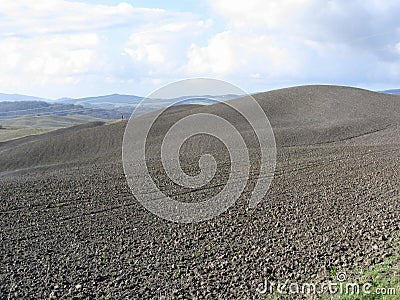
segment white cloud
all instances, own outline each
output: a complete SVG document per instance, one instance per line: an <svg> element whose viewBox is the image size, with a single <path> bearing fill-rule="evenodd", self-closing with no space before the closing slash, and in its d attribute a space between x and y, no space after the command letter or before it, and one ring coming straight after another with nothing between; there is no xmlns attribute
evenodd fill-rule
<svg viewBox="0 0 400 300"><path fill-rule="evenodd" d="M101 5L92 5L81 2L75 2L60 0L43 0L39 1L23 0L16 1L10 0L2 0L0 3L0 10L3 16L1 21L0 36L26 36L78 32L95 30L107 28L128 23L131 17L138 17L139 21L143 15L154 14L158 14L160 10L141 9L137 9L126 3L122 3L115 6Z"/></svg>
<svg viewBox="0 0 400 300"><path fill-rule="evenodd" d="M287 24L302 18L307 11L307 7L314 0L257 0L237 1L233 2L229 0L218 0L214 1L210 1L210 5L216 12L228 19L229 23L237 29L243 28L244 29L251 27L264 26L269 29L278 29Z"/></svg>
<svg viewBox="0 0 400 300"><path fill-rule="evenodd" d="M172 74L184 75L184 67L186 64L186 53L190 50L191 44L199 38L213 23L209 20L193 20L193 16L188 17L183 15L180 21L175 20L165 23L148 25L137 28L131 35L126 47L124 48L124 52L130 56L134 63L140 64L142 68L146 68L148 76L168 76Z"/></svg>
<svg viewBox="0 0 400 300"><path fill-rule="evenodd" d="M297 63L293 60L285 47L279 44L274 36L262 35L244 35L237 32L227 31L222 33L218 34L209 41L207 46L201 47L193 45L189 55L188 72L192 74L203 74L211 73L221 75L228 75L234 73L240 73L252 77L252 74L257 74L258 78L263 76L280 76L284 74L293 74L297 72Z"/></svg>
<svg viewBox="0 0 400 300"><path fill-rule="evenodd" d="M92 71L94 67L98 62L96 50L99 44L99 40L96 34L82 34L78 35L55 35L48 37L42 37L27 39L8 38L0 41L0 57L2 57L0 64L1 73L0 78L1 85L6 86L12 86L22 84L37 84L44 85L52 82L63 83L69 83L74 81L74 76Z"/></svg>
<svg viewBox="0 0 400 300"><path fill-rule="evenodd" d="M245 1L209 0L210 7L227 22L227 30L216 35L205 44L195 43L188 55L189 59L188 67L189 73L209 73L219 75L238 75L249 79L260 80L259 78L291 80L295 82L315 81L328 82L348 81L348 84L376 79L378 70L387 68L387 75L379 70L379 75L394 78L399 74L392 70L400 67L400 58L397 45L400 41L400 21L397 16L400 6L400 1L354 0L356 1L338 0L323 1L315 0L249 0Z"/></svg>
<svg viewBox="0 0 400 300"><path fill-rule="evenodd" d="M228 0L209 0L210 6L220 15L225 18L232 28L236 30L254 30L263 32L288 34L292 36L299 35L303 38L315 39L332 42L359 42L364 39L369 42L375 38L384 36L387 41L390 37L389 32L393 34L400 24L397 15L400 8L400 2L396 0L379 1L375 0L330 0L326 1L314 0L256 0L238 1L234 4Z"/></svg>
<svg viewBox="0 0 400 300"><path fill-rule="evenodd" d="M157 88L158 84L188 76L216 76L227 80L235 78L254 91L253 83L257 83L257 90L267 89L268 82L284 82L288 85L310 82L343 83L393 82L400 79L400 20L397 15L400 5L399 0L326 0L251 0L243 1L221 0L207 0L212 12L204 8L202 16L197 12L176 12L160 9L139 8L127 3L101 5L89 4L84 1L52 0L0 0L0 89L12 92L14 87L43 86L42 90L51 89L56 83L59 90L69 91L69 87L104 91L108 85L111 92L118 92L112 88L138 86Z"/></svg>
<svg viewBox="0 0 400 300"><path fill-rule="evenodd" d="M85 76L94 76L96 81L92 84L98 85L102 82L129 82L142 76L154 77L170 74L172 69L176 74L184 63L185 55L190 46L190 40L196 38L201 31L211 25L208 21L204 21L191 13L172 12L160 9L137 8L125 2L115 5L95 5L82 2L75 2L63 0L43 0L39 1L25 0L1 0L0 5L0 59L0 89L8 89L22 85L29 86L59 84L76 84L85 80Z"/></svg>
<svg viewBox="0 0 400 300"><path fill-rule="evenodd" d="M22 0L17 1L1 0L0 5L1 16L0 23L0 67L2 71L0 77L0 88L11 88L23 85L27 86L72 83L78 82L81 76L101 69L102 62L100 58L100 29L116 26L128 21L134 12L139 13L131 5L124 3L115 6L93 5L77 2L72 2L61 0L44 0L40 1Z"/></svg>

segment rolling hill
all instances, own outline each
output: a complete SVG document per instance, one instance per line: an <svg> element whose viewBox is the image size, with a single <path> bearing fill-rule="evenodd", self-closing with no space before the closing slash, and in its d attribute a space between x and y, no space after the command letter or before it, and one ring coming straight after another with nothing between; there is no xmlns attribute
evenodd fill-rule
<svg viewBox="0 0 400 300"><path fill-rule="evenodd" d="M124 106L128 106L137 105L144 98L142 97L131 95L127 95L114 94L110 95L100 96L95 97L77 98L79 99L67 98L57 100L57 102L65 103L69 103L79 105L85 105L98 106L100 105L113 107Z"/></svg>
<svg viewBox="0 0 400 300"><path fill-rule="evenodd" d="M75 125L84 124L92 122L102 122L100 123L110 122L110 120L102 119L85 115L70 115L66 116L48 115L42 116L26 116L4 120L0 121L2 128L0 131L0 142L16 139L23 137L41 134L62 128L67 128Z"/></svg>
<svg viewBox="0 0 400 300"><path fill-rule="evenodd" d="M129 107L135 107L142 101L144 97L129 95L114 94L102 96L81 98L76 99L70 98L63 98L56 101L59 103L66 103L78 105L89 106L104 108ZM200 95L190 101L194 104L212 104L208 98L211 98L216 101L226 101L240 97L237 95L219 95L215 96L205 95ZM147 99L150 106L157 107L158 109L172 102L176 101L182 101L186 99L185 97L182 97L174 99Z"/></svg>
<svg viewBox="0 0 400 300"><path fill-rule="evenodd" d="M0 101L43 101L47 102L51 100L43 98L37 97L24 95L16 94L10 94L0 93Z"/></svg>
<svg viewBox="0 0 400 300"><path fill-rule="evenodd" d="M107 120L104 119L93 117L87 115L71 114L73 115L61 116L54 115L34 116L26 116L4 120L0 124L4 127L9 129L16 128L26 128L26 127L39 129L56 128L63 128L70 127L75 125L98 121L102 122Z"/></svg>
<svg viewBox="0 0 400 300"><path fill-rule="evenodd" d="M274 131L277 145L281 147L322 144L348 140L381 131L397 130L400 114L399 97L381 94L356 88L329 86L303 86L261 93L254 96L264 110L269 119ZM122 122L117 124L104 127L98 127L80 132L72 133L65 137L67 141L63 143L63 137L56 137L46 141L41 140L38 144L31 143L29 149L30 155L26 156L27 149L22 146L8 150L0 148L3 153L0 163L4 171L14 168L28 167L42 164L73 160L82 158L80 150L74 155L73 145L82 145L78 148L86 148L86 157L95 156L101 156L105 153L113 152L119 158L122 138L126 124ZM160 128L160 132L165 132L173 122L190 113L211 113L216 114L228 120L243 130L244 134L248 131L245 120L229 109L222 103L206 106L189 105L173 108L174 113L170 114L156 122L154 128ZM202 141L198 140L192 148L202 149ZM246 97L230 101L245 103ZM139 118L151 117L157 112L152 112ZM45 143L51 143L53 147L46 147ZM46 163L46 157L53 158ZM35 151L42 155L34 155ZM37 157L41 157L40 161L36 161Z"/></svg>
<svg viewBox="0 0 400 300"><path fill-rule="evenodd" d="M254 96L270 120L276 138L277 152L276 170L271 186L256 208L248 207L249 200L259 179L260 147L246 119L223 103L204 106L189 104L171 107L154 123L146 142L146 163L132 159L133 174L125 175L121 152L126 120L110 124L94 122L33 136L0 143L0 198L2 202L0 224L0 264L3 268L0 280L0 294L29 298L67 297L74 298L156 299L165 296L180 299L259 299L269 295L258 292L265 282L310 282L319 285L338 281L337 273L345 272L351 282L358 282L362 271L385 265L382 277L398 273L400 238L400 126L400 97L347 87L329 86L303 86L261 93ZM158 189L176 201L189 202L206 201L223 190L232 174L232 163L246 164L245 158L232 162L222 142L208 135L198 135L186 141L180 149L180 166L187 175L197 176L200 172L199 155L212 154L217 165L214 177L203 186L194 188L182 186L171 180L159 158L162 138L175 122L187 116L199 113L213 113L229 121L241 134L249 151L250 171L238 174L247 180L246 186L234 205L217 217L200 223L186 224L170 222L153 215L138 202L138 195L133 195L126 180L142 180L140 168L145 166ZM137 117L138 121L152 120L157 111ZM248 99L240 97L229 102L245 106ZM226 202L235 197L233 188L226 195ZM143 192L152 195L151 190Z"/></svg>
<svg viewBox="0 0 400 300"><path fill-rule="evenodd" d="M121 112L115 110L95 108L90 108L79 105L70 104L50 103L42 101L7 101L5 102L0 102L0 121L10 119L21 117L48 116L61 116L78 115L106 119L121 119Z"/></svg>

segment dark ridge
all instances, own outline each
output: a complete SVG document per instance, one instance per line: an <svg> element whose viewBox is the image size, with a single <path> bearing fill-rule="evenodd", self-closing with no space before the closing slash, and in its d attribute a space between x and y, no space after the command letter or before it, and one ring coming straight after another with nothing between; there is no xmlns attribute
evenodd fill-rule
<svg viewBox="0 0 400 300"><path fill-rule="evenodd" d="M329 143L351 139L387 129L396 128L399 122L399 100L397 96L387 95L349 87L327 86L302 86L258 94L254 96L268 117L273 127L278 147ZM2 154L0 160L0 171L6 171L15 169L26 168L44 164L50 164L101 157L109 159L120 159L122 142L126 122L120 122L113 125L104 126L100 123L92 123L91 125L77 126L68 129L45 134L37 137L29 137L0 144L0 150ZM158 120L155 126L155 134L160 127L160 133L175 121L191 113L197 113L204 112L217 114L232 122L246 135L251 130L246 121L222 103L209 106L185 105L171 108ZM196 149L201 149L203 145L201 139L196 139L189 148ZM139 118L153 118L157 112L151 112ZM245 105L247 98L230 100ZM154 143L159 140L155 136ZM257 143L254 139L249 143Z"/></svg>

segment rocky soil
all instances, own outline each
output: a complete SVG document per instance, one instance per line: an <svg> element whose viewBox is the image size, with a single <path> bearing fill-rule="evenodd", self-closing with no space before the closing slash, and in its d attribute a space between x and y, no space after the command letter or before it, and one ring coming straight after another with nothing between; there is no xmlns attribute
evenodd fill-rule
<svg viewBox="0 0 400 300"><path fill-rule="evenodd" d="M1 148L2 171L0 181L0 299L266 299L256 290L261 282L301 282L333 280L332 269L348 271L374 264L398 253L396 248L400 241L400 176L399 172L400 144L398 127L390 121L390 126L370 133L356 130L353 135L341 136L335 140L300 145L311 137L306 137L293 146L294 140L278 133L278 153L275 177L265 199L254 209L249 209L247 201L256 177L254 173L245 191L235 205L219 217L197 224L178 224L162 220L144 209L136 200L127 185L119 151L124 125L103 126L76 131L83 141L89 141L100 129L108 139L106 155L92 155L82 147L76 157L70 153L66 161L61 162L55 154L30 160L23 157L24 143L13 148ZM229 164L222 155L219 159L221 169L216 178L207 187L176 195L181 201L192 201L206 198L217 193L229 174ZM44 149L46 138L36 142L45 153L56 153L61 137L51 137L48 148ZM160 186L168 187L168 194L177 193L165 177L158 176ZM199 170L196 163L186 162L184 169L194 173ZM62 141L76 141L77 137L69 133ZM31 140L28 153L36 153ZM251 161L258 161L256 152Z"/></svg>

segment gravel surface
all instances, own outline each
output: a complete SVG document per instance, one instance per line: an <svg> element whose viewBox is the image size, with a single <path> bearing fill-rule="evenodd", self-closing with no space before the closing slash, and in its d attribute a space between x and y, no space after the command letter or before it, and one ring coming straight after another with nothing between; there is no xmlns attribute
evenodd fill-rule
<svg viewBox="0 0 400 300"><path fill-rule="evenodd" d="M277 168L273 182L264 200L254 209L249 209L247 201L257 177L257 167L252 168L252 175L246 189L235 205L219 217L199 224L177 224L162 220L145 210L135 199L127 186L121 160L121 145L124 123L76 130L61 135L11 146L0 145L0 197L1 201L0 214L0 299L65 299L76 298L119 299L238 299L265 299L255 289L266 280L274 282L289 280L293 282L321 281L330 279L332 268L350 270L371 265L396 254L400 228L399 174L400 146L398 123L393 102L399 98L353 89L326 87L304 87L258 95L258 99L271 109L267 112L276 132L278 144ZM326 93L326 104L347 94L348 99L368 99L368 104L340 119L336 115L337 106L331 105L332 113L322 117L318 107L313 111L318 118L310 119L312 112L305 116L282 118L286 114L293 115L301 106L292 107L292 111L275 111L274 101L296 95L305 101L322 99ZM153 175L162 189L182 201L194 201L212 196L219 191L229 175L229 161L224 153L216 153L219 169L216 178L203 188L186 192L173 185L157 166L157 152L155 150ZM197 164L189 159L183 162L183 168L194 175L198 170ZM179 118L194 109L189 107L171 113L167 119ZM364 115L362 122L365 126L352 126L354 115ZM259 153L252 146L250 136L251 162L257 162ZM233 117L217 105L213 111ZM307 130L313 122L325 122L323 126L316 125L313 130ZM391 109L386 118L377 115ZM199 139L190 150L204 143ZM205 146L199 151L216 150ZM372 106L373 99L383 105ZM368 108L375 111L369 117ZM293 135L293 130L298 130L299 135ZM209 111L214 107L200 108ZM288 102L281 107L291 107Z"/></svg>

